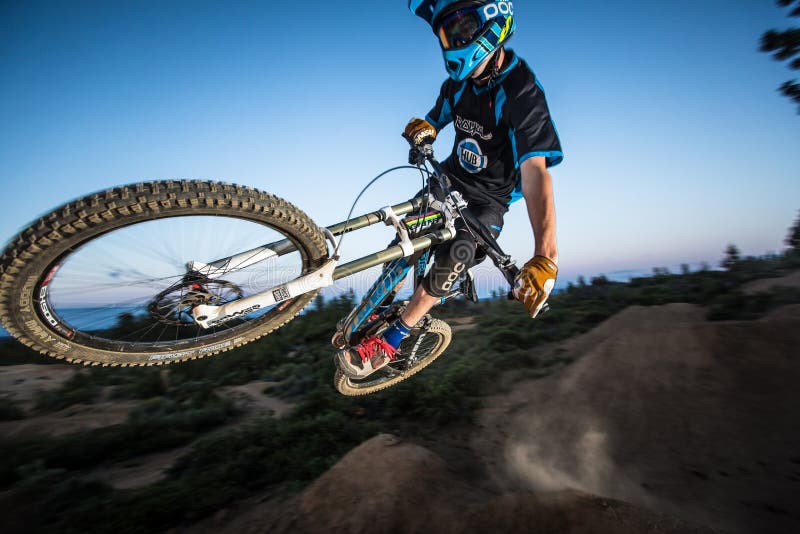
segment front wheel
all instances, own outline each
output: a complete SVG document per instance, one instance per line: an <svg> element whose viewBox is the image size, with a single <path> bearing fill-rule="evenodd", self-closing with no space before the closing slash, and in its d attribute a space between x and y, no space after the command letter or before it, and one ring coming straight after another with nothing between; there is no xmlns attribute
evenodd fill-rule
<svg viewBox="0 0 800 534"><path fill-rule="evenodd" d="M390 387L412 376L427 366L443 353L451 341L451 330L448 324L443 321L426 316L420 325L416 326L402 342L396 355L396 360L363 379L354 379L349 377L337 366L334 378L334 385L341 394L349 396L358 396L373 393Z"/></svg>
<svg viewBox="0 0 800 534"><path fill-rule="evenodd" d="M0 258L0 321L13 336L41 353L68 361L96 365L148 365L178 362L219 353L259 338L294 318L315 296L316 290L265 308L255 307L232 320L202 329L192 318L191 309L199 304L220 305L273 288L320 267L328 256L323 232L302 211L282 199L251 188L222 183L199 181L158 181L114 188L70 202L38 220L13 240ZM212 276L186 270L188 262L209 263L222 261ZM265 253L264 244L272 247Z"/></svg>

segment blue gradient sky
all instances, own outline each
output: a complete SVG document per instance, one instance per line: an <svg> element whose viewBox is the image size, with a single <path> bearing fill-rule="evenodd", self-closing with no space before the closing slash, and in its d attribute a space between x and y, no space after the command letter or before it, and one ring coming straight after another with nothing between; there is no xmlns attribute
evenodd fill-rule
<svg viewBox="0 0 800 534"><path fill-rule="evenodd" d="M29 0L0 2L0 175L4 200L0 218L0 239L7 240L31 220L60 203L89 192L124 183L157 178L213 178L256 186L294 202L322 225L340 221L363 185L381 170L404 162L407 148L399 133L411 115L423 116L432 105L445 74L438 46L427 25L407 12L405 0L326 2L80 1L50 2ZM727 243L736 243L747 255L779 250L800 205L800 119L791 103L775 90L792 72L756 49L762 31L792 23L771 1L515 1L518 30L510 45L530 63L544 85L566 154L564 164L554 168L562 278L683 263L718 262ZM358 212L405 199L420 185L418 176L408 172L382 181L362 199ZM526 261L534 249L523 203L516 204L508 216L501 243L514 257ZM382 245L390 238L385 228L345 241L346 257L353 257ZM437 144L441 158L451 148L452 130L446 130Z"/></svg>

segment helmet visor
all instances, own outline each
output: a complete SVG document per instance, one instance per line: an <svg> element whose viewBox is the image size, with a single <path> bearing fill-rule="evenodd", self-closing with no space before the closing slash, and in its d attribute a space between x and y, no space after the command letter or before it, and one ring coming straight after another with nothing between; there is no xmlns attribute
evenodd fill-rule
<svg viewBox="0 0 800 534"><path fill-rule="evenodd" d="M453 49L462 47L468 45L480 32L483 26L483 22L477 9L473 8L469 8L456 11L442 20L437 26L436 33L440 40L443 49Z"/></svg>

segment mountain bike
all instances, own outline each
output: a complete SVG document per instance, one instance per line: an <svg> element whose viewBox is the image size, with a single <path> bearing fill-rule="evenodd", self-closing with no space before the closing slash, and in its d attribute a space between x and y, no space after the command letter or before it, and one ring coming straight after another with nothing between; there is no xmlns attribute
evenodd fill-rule
<svg viewBox="0 0 800 534"><path fill-rule="evenodd" d="M74 200L41 217L12 240L0 258L0 322L19 341L45 355L84 365L123 366L159 365L187 361L221 353L263 337L299 315L321 289L342 278L382 264L382 273L349 315L338 323L332 342L337 348L356 345L367 336L379 334L403 311L403 303L393 301L396 289L412 268L416 285L424 275L437 245L454 238L456 221L460 218L511 285L518 270L485 226L472 215L462 196L454 190L430 146L424 146L415 167L423 174L423 190L412 199L321 229L300 209L277 197L249 187L208 181L155 181L117 187ZM391 386L421 370L443 352L452 338L447 323L426 315L403 341L393 363L362 380L349 379L337 368L333 383L345 395L367 394ZM341 265L339 251L344 235L380 222L395 227L396 240L385 249ZM477 300L471 276L465 272L442 301L462 294Z"/></svg>

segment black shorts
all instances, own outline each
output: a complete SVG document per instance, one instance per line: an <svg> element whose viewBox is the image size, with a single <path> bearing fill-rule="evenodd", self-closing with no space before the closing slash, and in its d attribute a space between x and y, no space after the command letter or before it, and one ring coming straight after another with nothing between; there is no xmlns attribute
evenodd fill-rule
<svg viewBox="0 0 800 534"><path fill-rule="evenodd" d="M456 224L456 235L454 239L434 247L434 259L431 268L422 283L426 292L433 296L444 297L466 270L481 262L486 256L484 252L477 249L477 244L472 234L465 224L463 219L457 219ZM481 204L469 202L469 208L473 215L488 227L493 237L497 238L502 230L504 215L507 209L500 209L496 203Z"/></svg>

